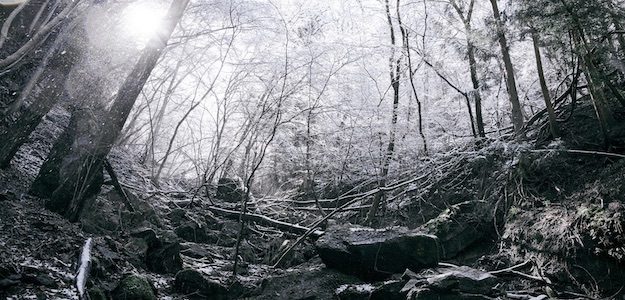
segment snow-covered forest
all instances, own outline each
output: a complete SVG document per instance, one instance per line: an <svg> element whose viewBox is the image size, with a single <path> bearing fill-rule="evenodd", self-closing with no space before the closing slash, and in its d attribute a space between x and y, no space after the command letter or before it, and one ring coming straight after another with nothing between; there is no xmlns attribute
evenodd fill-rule
<svg viewBox="0 0 625 300"><path fill-rule="evenodd" d="M595 299L622 297L625 274L625 174L625 3L621 0L27 0L0 0L0 297L11 299Z"/></svg>

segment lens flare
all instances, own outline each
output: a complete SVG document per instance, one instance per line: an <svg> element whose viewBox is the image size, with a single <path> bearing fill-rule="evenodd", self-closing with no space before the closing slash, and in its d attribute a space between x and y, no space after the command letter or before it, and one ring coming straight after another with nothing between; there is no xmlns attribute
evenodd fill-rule
<svg viewBox="0 0 625 300"><path fill-rule="evenodd" d="M161 29L165 11L162 6L154 4L149 1L136 1L128 6L123 12L122 19L122 24L124 29L131 37L136 38L139 43L143 44L156 34Z"/></svg>

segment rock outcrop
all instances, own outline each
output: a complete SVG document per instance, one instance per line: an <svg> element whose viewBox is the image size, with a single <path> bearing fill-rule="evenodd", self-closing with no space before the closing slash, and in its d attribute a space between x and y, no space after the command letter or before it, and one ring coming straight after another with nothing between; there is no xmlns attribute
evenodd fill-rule
<svg viewBox="0 0 625 300"><path fill-rule="evenodd" d="M153 287L147 279L141 276L132 274L134 275L128 275L123 278L119 284L115 289L112 294L112 298L115 300L155 300L157 299L154 293Z"/></svg>
<svg viewBox="0 0 625 300"><path fill-rule="evenodd" d="M335 269L347 274L351 274L366 280L376 280L385 278L395 273L402 273L405 269L418 270L423 268L436 266L439 261L439 243L437 237L400 227L382 229L378 230L350 225L337 225L329 228L326 232L316 243L316 249L325 265L329 268Z"/></svg>
<svg viewBox="0 0 625 300"><path fill-rule="evenodd" d="M418 229L423 232L437 236L441 245L441 259L449 259L455 257L463 251L488 235L489 231L487 227L488 220L490 220L486 203L481 201L468 201L450 206L435 218L429 221Z"/></svg>
<svg viewBox="0 0 625 300"><path fill-rule="evenodd" d="M216 197L227 202L239 202L243 199L244 195L243 184L242 180L239 178L222 178L218 180Z"/></svg>
<svg viewBox="0 0 625 300"><path fill-rule="evenodd" d="M199 271L190 269L185 269L178 272L175 277L174 287L179 292L185 294L195 294L197 298L206 299L213 299L217 300L222 299L227 299L227 289L220 283L207 277Z"/></svg>

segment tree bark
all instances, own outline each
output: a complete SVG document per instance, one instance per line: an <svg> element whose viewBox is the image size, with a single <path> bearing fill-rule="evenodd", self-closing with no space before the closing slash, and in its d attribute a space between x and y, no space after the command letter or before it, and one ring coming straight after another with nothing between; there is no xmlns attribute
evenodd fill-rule
<svg viewBox="0 0 625 300"><path fill-rule="evenodd" d="M506 73L506 83L510 102L512 107L511 112L511 119L518 139L522 133L523 125L524 122L516 84L514 70L509 52L508 44L501 19L500 12L498 7L497 0L490 0L496 25L498 40L501 49L504 66Z"/></svg>
<svg viewBox="0 0 625 300"><path fill-rule="evenodd" d="M66 37L70 34L71 30L67 24L68 28L62 29L41 62L39 67L35 71L13 105L15 111L4 117L12 124L0 127L0 138L3 142L0 146L0 168L7 168L20 147L28 140L28 136L33 132L42 119L58 101L65 89L66 76L72 68L78 56L78 50L66 41Z"/></svg>
<svg viewBox="0 0 625 300"><path fill-rule="evenodd" d="M484 138L485 134L482 109L482 100L480 90L479 92L480 86L477 70L477 64L475 56L475 46L472 40L472 29L471 22L475 0L471 0L466 16L462 9L457 4L454 0L452 0L450 3L455 10L462 22L465 28L465 33L467 41L467 52L469 63L470 76L472 81L473 91L468 94L472 97L475 102L475 121L477 128L477 133L479 137Z"/></svg>
<svg viewBox="0 0 625 300"><path fill-rule="evenodd" d="M556 117L554 109L546 82L544 74L541 55L539 45L538 36L536 32L533 32L532 35L533 46L534 50L537 67L537 71L541 88L542 93L545 103L548 114L550 129L552 136L555 138L559 137L559 132L558 127L556 121Z"/></svg>
<svg viewBox="0 0 625 300"><path fill-rule="evenodd" d="M396 42L390 10L389 0L385 1L386 7L387 19L390 30L391 44L393 48L389 61L391 84L393 91L393 103L391 123L391 127L389 133L389 139L387 148L383 158L383 163L379 175L379 191L375 195L373 201L366 218L366 222L371 224L376 216L382 199L385 196L383 190L386 185L386 182L391 161L394 153L395 145L395 138L397 127L399 100L400 76L400 68L401 58L395 59L395 50ZM399 0L397 4L399 7Z"/></svg>
<svg viewBox="0 0 625 300"><path fill-rule="evenodd" d="M171 35L188 4L190 0L174 0L169 8L162 31L150 40L144 49L137 63L123 83L114 100L110 110L101 117L86 115L79 111L75 122L67 130L72 131L76 134L66 134L73 139L70 143L64 143L55 154L66 154L62 157L48 156L48 161L54 160L61 161L60 165L53 166L52 172L58 174L58 186L48 186L47 194L51 195L47 207L52 210L61 213L71 221L78 220L88 200L101 186L102 169L105 159L121 132L125 122L134 104L151 72L155 66ZM93 108L89 113L98 112L97 108ZM85 124L91 124L94 126L85 128ZM97 128L104 123L105 128Z"/></svg>

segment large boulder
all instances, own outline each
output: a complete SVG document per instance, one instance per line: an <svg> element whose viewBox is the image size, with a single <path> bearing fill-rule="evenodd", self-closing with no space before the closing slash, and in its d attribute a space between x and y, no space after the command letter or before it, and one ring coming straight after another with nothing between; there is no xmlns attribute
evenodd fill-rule
<svg viewBox="0 0 625 300"><path fill-rule="evenodd" d="M345 285L336 290L336 298L343 300L385 300L402 299L425 300L485 299L496 298L502 295L502 291L495 288L500 281L494 276L486 272L464 266L458 267L429 269L417 274L408 270L399 279L386 281L368 285Z"/></svg>
<svg viewBox="0 0 625 300"><path fill-rule="evenodd" d="M207 278L204 274L199 271L190 269L185 269L178 272L175 277L174 288L179 292L185 294L193 294L197 297L203 299L227 299L227 289L220 283L214 280Z"/></svg>
<svg viewBox="0 0 625 300"><path fill-rule="evenodd" d="M359 279L353 276L343 274L335 270L324 268L320 265L313 265L313 266L296 269L288 269L284 273L266 278L261 285L261 293L258 295L231 295L237 299L249 297L258 300L277 300L300 299L336 299L335 295L335 291L344 285L362 283Z"/></svg>
<svg viewBox="0 0 625 300"><path fill-rule="evenodd" d="M173 243L167 243L157 247L149 249L147 253L146 264L148 269L151 271L162 274L173 274L182 269L183 262L180 254L181 246L177 241Z"/></svg>
<svg viewBox="0 0 625 300"><path fill-rule="evenodd" d="M397 227L382 229L374 229L349 225L336 225L330 227L326 232L316 243L316 249L325 265L329 268L336 269L347 274L352 274L366 280L376 280L385 278L395 273L401 273L407 269L418 270L423 268L436 266L439 261L439 242L436 236L425 234L402 227Z"/></svg>
<svg viewBox="0 0 625 300"><path fill-rule="evenodd" d="M153 287L147 279L141 276L135 275L128 275L123 278L119 284L115 289L112 294L113 300L156 300Z"/></svg>
<svg viewBox="0 0 625 300"><path fill-rule="evenodd" d="M498 283L498 278L489 273L465 266L461 266L447 271L441 274L433 276L427 279L428 288L429 287L436 290L462 292L472 294L478 294L491 295L493 292L492 288Z"/></svg>
<svg viewBox="0 0 625 300"><path fill-rule="evenodd" d="M206 227L199 224L193 221L189 221L179 226L174 230L177 235L181 238L188 242L203 243L212 243L217 242L218 238L217 234L208 231Z"/></svg>
<svg viewBox="0 0 625 300"><path fill-rule="evenodd" d="M423 232L437 236L441 245L441 259L449 259L455 257L463 251L477 242L485 238L489 233L488 223L490 210L483 201L467 201L458 204L452 205L437 216L436 218L432 219L418 229Z"/></svg>
<svg viewBox="0 0 625 300"><path fill-rule="evenodd" d="M239 202L243 200L244 194L244 189L242 180L239 178L222 178L218 180L217 188L216 197L227 202Z"/></svg>

